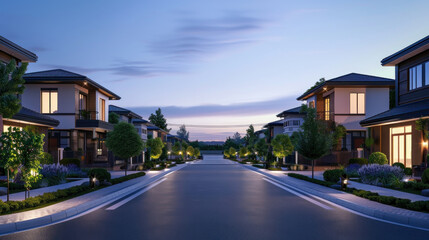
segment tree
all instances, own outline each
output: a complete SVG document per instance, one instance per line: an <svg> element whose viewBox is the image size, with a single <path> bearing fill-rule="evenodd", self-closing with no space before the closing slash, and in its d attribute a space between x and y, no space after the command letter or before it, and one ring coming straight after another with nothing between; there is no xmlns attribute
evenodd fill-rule
<svg viewBox="0 0 429 240"><path fill-rule="evenodd" d="M244 146L239 149L239 154L240 158L244 158L247 157L248 153L249 155L249 151L247 147Z"/></svg>
<svg viewBox="0 0 429 240"><path fill-rule="evenodd" d="M144 143L132 124L124 122L120 122L114 126L114 130L107 134L106 142L106 146L117 156L125 160L125 175L127 175L128 159L139 155L143 152L144 148Z"/></svg>
<svg viewBox="0 0 429 240"><path fill-rule="evenodd" d="M156 126L164 130L169 132L172 129L168 129L167 126L167 121L162 113L160 108L158 108L155 112L155 114L151 114L149 118L149 121Z"/></svg>
<svg viewBox="0 0 429 240"><path fill-rule="evenodd" d="M176 141L172 148L173 154L177 155L181 155L182 151L183 152L181 143L178 141L177 143Z"/></svg>
<svg viewBox="0 0 429 240"><path fill-rule="evenodd" d="M230 137L228 137L225 142L223 146L223 149L227 151L232 147L237 149L238 147L239 149L239 144L238 144Z"/></svg>
<svg viewBox="0 0 429 240"><path fill-rule="evenodd" d="M194 148L192 146L188 146L186 149L186 152L187 156L191 157L191 159L194 155Z"/></svg>
<svg viewBox="0 0 429 240"><path fill-rule="evenodd" d="M242 141L240 133L236 132L232 137L232 139L236 144L240 145Z"/></svg>
<svg viewBox="0 0 429 240"><path fill-rule="evenodd" d="M149 149L150 153L150 158L155 160L159 159L161 155L163 150L164 144L161 139L162 138L157 138L153 139L149 139L147 142L147 145Z"/></svg>
<svg viewBox="0 0 429 240"><path fill-rule="evenodd" d="M224 155L226 158L230 158L231 154L230 156L229 150L224 150Z"/></svg>
<svg viewBox="0 0 429 240"><path fill-rule="evenodd" d="M244 138L245 144L248 147L253 148L254 144L256 143L257 137L255 134L254 128L253 125L250 125L248 129L246 130L246 134Z"/></svg>
<svg viewBox="0 0 429 240"><path fill-rule="evenodd" d="M316 118L316 110L313 108L309 108L305 105L302 105L301 111L305 112L304 122L294 136L294 140L295 148L300 154L309 159L312 160L312 178L314 178L314 161L319 158L326 154L330 149L332 145L332 134L327 129L324 123L320 120Z"/></svg>
<svg viewBox="0 0 429 240"><path fill-rule="evenodd" d="M13 58L7 65L0 64L0 134L3 130L3 117L10 118L17 113L18 113L21 108L20 100L18 96L23 93L25 87L24 86L25 81L22 76L25 74L28 64L29 63L21 63L21 67L16 67L16 63Z"/></svg>
<svg viewBox="0 0 429 240"><path fill-rule="evenodd" d="M334 122L333 121L332 130L332 138L333 136L332 143L332 149L335 150L339 148L340 144L340 140L345 136L347 131L345 127L342 125L338 124L338 125Z"/></svg>
<svg viewBox="0 0 429 240"><path fill-rule="evenodd" d="M265 157L267 154L268 150L268 146L265 139L259 139L256 144L255 149L257 153L258 157L259 156Z"/></svg>
<svg viewBox="0 0 429 240"><path fill-rule="evenodd" d="M108 118L108 122L114 124L120 123L119 122L119 120L120 116L114 112L110 112Z"/></svg>
<svg viewBox="0 0 429 240"><path fill-rule="evenodd" d="M282 158L283 160L283 165L284 163L285 157L289 155L293 152L293 146L290 139L288 135L283 134L279 134L272 140L273 154L278 158Z"/></svg>
<svg viewBox="0 0 429 240"><path fill-rule="evenodd" d="M197 159L198 159L200 155L200 151L199 148L196 148L195 147L193 156Z"/></svg>
<svg viewBox="0 0 429 240"><path fill-rule="evenodd" d="M189 133L186 129L186 127L183 123L183 126L182 124L177 132L176 132L178 137L179 137L185 140L186 141L190 140L189 139Z"/></svg>
<svg viewBox="0 0 429 240"><path fill-rule="evenodd" d="M230 147L228 151L229 151L229 153L230 157L234 157L235 159L236 153L236 149L232 147Z"/></svg>
<svg viewBox="0 0 429 240"><path fill-rule="evenodd" d="M15 154L14 153L14 143L15 143L13 138L14 136L10 133L14 130L10 127L9 127L8 131L1 134L0 137L0 167L6 170L7 174L7 201L9 201L9 191L10 173L11 169L12 171L18 168L19 164L18 160Z"/></svg>

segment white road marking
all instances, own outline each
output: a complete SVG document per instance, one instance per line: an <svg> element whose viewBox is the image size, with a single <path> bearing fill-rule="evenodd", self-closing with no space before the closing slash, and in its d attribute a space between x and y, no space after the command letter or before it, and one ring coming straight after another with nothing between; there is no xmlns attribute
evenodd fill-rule
<svg viewBox="0 0 429 240"><path fill-rule="evenodd" d="M264 180L276 186L293 194L318 206L327 210L332 210L332 208L324 204L310 198L300 193L286 187L279 184L264 177L263 180Z"/></svg>
<svg viewBox="0 0 429 240"><path fill-rule="evenodd" d="M123 200L117 203L106 209L107 210L114 210L125 204L135 198L149 190L154 187L166 180L168 178L164 178L146 187L138 192Z"/></svg>

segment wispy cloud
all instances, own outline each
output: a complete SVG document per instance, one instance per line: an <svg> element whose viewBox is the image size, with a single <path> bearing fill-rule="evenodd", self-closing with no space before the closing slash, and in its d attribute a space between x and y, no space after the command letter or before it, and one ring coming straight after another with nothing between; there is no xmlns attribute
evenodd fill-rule
<svg viewBox="0 0 429 240"><path fill-rule="evenodd" d="M286 109L295 107L300 105L300 102L296 101L295 97L289 96L291 97L287 97L264 101L232 104L228 105L203 105L187 107L171 106L162 107L162 111L167 118L185 118L200 117L223 116L251 116L267 114L277 114ZM130 109L143 116L148 116L156 110L159 106L143 106L141 107L130 107Z"/></svg>

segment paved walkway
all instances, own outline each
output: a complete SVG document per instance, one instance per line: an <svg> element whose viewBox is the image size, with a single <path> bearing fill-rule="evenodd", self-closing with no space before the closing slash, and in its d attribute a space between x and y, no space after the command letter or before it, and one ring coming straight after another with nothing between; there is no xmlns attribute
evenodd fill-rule
<svg viewBox="0 0 429 240"><path fill-rule="evenodd" d="M41 195L48 192L54 192L58 190L63 189L69 188L74 186L78 186L85 182L89 181L89 179L87 178L86 178L74 181L63 184L35 189L30 191L30 196L33 197ZM10 194L10 200L13 201L20 201L25 199L25 191L21 192ZM110 171L112 179L121 177L125 175L125 171ZM150 177L158 172L154 171L149 171L145 173ZM0 197L0 200L5 201L7 200L7 196L5 195ZM131 174L136 173L139 171L128 171L127 174Z"/></svg>
<svg viewBox="0 0 429 240"><path fill-rule="evenodd" d="M44 217L50 215L66 210L79 207L81 205L96 200L123 189L137 184L141 185L147 183L149 183L160 177L173 171L178 170L182 168L187 166L189 164L182 164L177 166L170 169L166 169L159 171L150 171L144 176L127 181L108 187L68 200L52 205L38 209L17 213L5 215L0 216L0 231L1 229L1 224L13 223L18 222ZM120 176L119 172L116 177Z"/></svg>

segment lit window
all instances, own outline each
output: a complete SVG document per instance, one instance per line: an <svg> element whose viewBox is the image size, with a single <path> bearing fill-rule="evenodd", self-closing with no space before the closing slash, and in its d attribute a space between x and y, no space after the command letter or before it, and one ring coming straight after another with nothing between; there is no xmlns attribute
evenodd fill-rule
<svg viewBox="0 0 429 240"><path fill-rule="evenodd" d="M44 113L54 113L58 111L58 92L56 89L52 89L46 90L42 89L41 94L41 112Z"/></svg>
<svg viewBox="0 0 429 240"><path fill-rule="evenodd" d="M412 126L403 126L401 127L390 128L390 147L391 149L390 154L391 164L398 162L402 163L407 167L412 167Z"/></svg>
<svg viewBox="0 0 429 240"><path fill-rule="evenodd" d="M350 93L350 114L365 114L365 93Z"/></svg>
<svg viewBox="0 0 429 240"><path fill-rule="evenodd" d="M326 121L330 120L330 98L328 97L326 98L325 99L325 120L328 120Z"/></svg>
<svg viewBox="0 0 429 240"><path fill-rule="evenodd" d="M105 121L105 100L101 98L99 100L99 120Z"/></svg>
<svg viewBox="0 0 429 240"><path fill-rule="evenodd" d="M409 69L409 90L411 90L422 87L422 66L420 63L420 65L413 67Z"/></svg>

